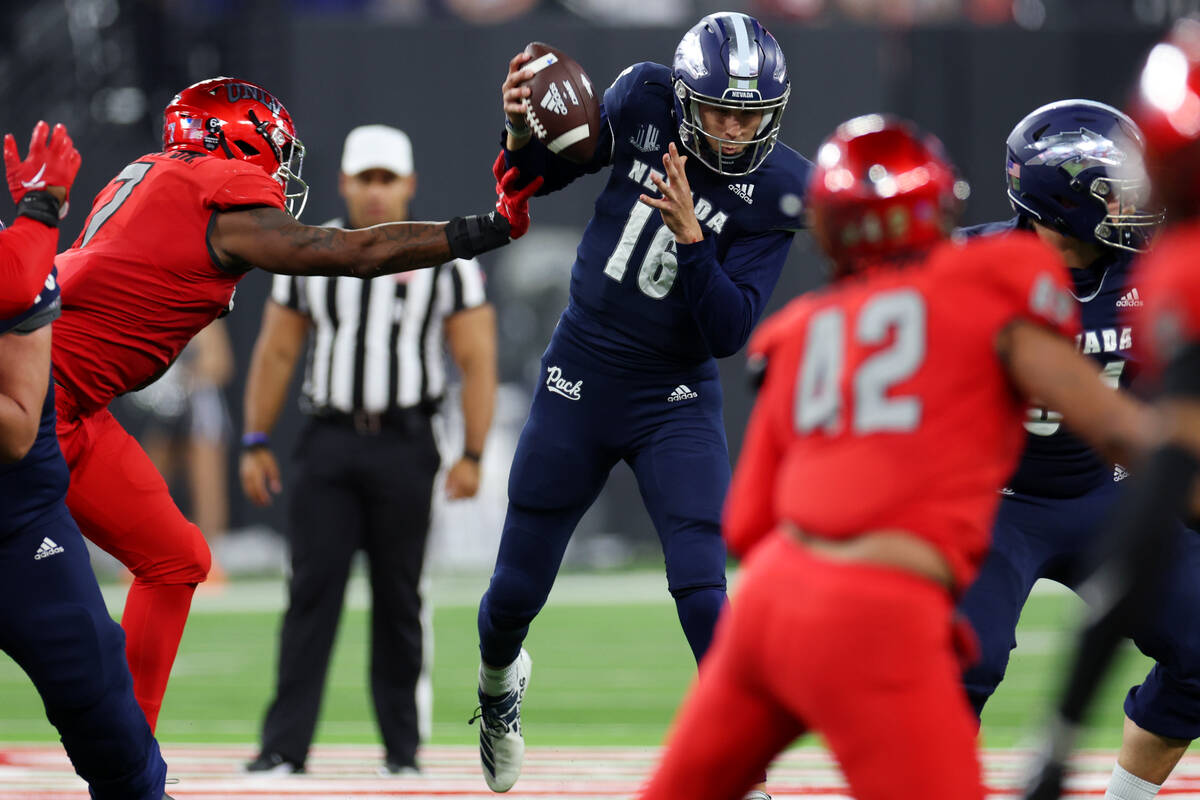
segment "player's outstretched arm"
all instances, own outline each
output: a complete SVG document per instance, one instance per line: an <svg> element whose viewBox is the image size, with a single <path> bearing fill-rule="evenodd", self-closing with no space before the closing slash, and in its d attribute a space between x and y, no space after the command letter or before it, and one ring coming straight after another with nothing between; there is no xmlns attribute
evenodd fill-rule
<svg viewBox="0 0 1200 800"><path fill-rule="evenodd" d="M1160 438L1162 431L1158 416L1145 405L1123 392L1114 390L1102 383L1094 362L1079 354L1071 342L1040 325L1027 320L1017 320L1006 326L997 337L996 347L1013 381L1022 394L1041 405L1060 410L1070 428L1111 462L1128 465L1141 460Z"/></svg>
<svg viewBox="0 0 1200 800"><path fill-rule="evenodd" d="M487 214L453 218L447 222L412 222L388 223L355 230L302 224L280 208L262 207L216 213L208 233L208 244L214 258L227 269L241 271L255 267L278 274L297 275L344 275L365 278L435 266L456 258L470 258L499 247L524 234L529 226L528 198L542 185L539 178L520 190L514 188L520 177L516 168L497 175L497 208Z"/></svg>
<svg viewBox="0 0 1200 800"><path fill-rule="evenodd" d="M214 255L224 266L238 271L256 267L274 273L296 275L347 275L364 278L438 265L454 257L446 222L391 223L354 230L301 224L284 211L269 206L245 210L218 213L209 231L209 245ZM495 247L508 241L508 226L506 220L489 230Z"/></svg>

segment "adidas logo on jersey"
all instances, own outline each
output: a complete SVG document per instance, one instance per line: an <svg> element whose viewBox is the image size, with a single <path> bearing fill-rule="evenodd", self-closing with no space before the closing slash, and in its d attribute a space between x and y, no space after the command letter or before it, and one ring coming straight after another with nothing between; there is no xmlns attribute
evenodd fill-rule
<svg viewBox="0 0 1200 800"><path fill-rule="evenodd" d="M1133 288L1119 299L1114 305L1119 308L1126 307L1142 307L1143 303L1138 292L1137 288Z"/></svg>
<svg viewBox="0 0 1200 800"><path fill-rule="evenodd" d="M681 384L674 389L667 399L671 403L698 398L698 393L691 390L688 386Z"/></svg>
<svg viewBox="0 0 1200 800"><path fill-rule="evenodd" d="M1115 463L1113 473L1113 481L1118 482L1123 480L1129 476L1128 471L1118 464Z"/></svg>
<svg viewBox="0 0 1200 800"><path fill-rule="evenodd" d="M58 545L55 541L48 537L45 537L34 556L35 560L39 560L64 552L64 548Z"/></svg>
<svg viewBox="0 0 1200 800"><path fill-rule="evenodd" d="M558 88L557 84L551 83L548 90L542 99L540 105L556 114L565 116L568 112L566 104Z"/></svg>
<svg viewBox="0 0 1200 800"><path fill-rule="evenodd" d="M728 188L736 195L749 204L753 203L752 197L754 189L754 184L730 184Z"/></svg>

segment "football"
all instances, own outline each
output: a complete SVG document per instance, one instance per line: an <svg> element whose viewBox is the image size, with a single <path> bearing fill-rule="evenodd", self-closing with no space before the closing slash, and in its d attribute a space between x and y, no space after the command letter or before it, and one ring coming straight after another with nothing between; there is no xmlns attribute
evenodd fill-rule
<svg viewBox="0 0 1200 800"><path fill-rule="evenodd" d="M526 119L535 136L545 144L550 151L576 163L584 163L592 158L599 135L600 117L598 92L580 65L573 59L557 49L541 42L531 42L524 51L533 57L524 67L534 71L534 75L524 83L532 90L526 105Z"/></svg>

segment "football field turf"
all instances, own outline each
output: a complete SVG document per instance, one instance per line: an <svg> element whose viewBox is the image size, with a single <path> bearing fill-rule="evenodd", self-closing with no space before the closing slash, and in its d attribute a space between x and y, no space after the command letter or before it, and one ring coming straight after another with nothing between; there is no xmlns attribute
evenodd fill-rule
<svg viewBox="0 0 1200 800"><path fill-rule="evenodd" d="M623 748L608 755L621 761L649 759L645 747L658 745L694 669L660 572L563 575L545 611L535 622L527 646L533 656L533 676L523 712L531 763L537 764L540 750L553 765L580 747ZM253 756L262 712L271 692L277 633L284 593L280 580L239 583L198 594L164 706L158 733L169 758L206 764L211 754L231 773L239 761ZM984 714L983 744L991 749L1027 745L1060 675L1066 640L1063 629L1073 624L1082 606L1070 594L1040 590L1033 595L1024 615L1008 677ZM425 755L442 763L472 763L476 729L465 724L473 710L477 663L475 607L486 578L435 578L431 592L435 605L434 722L432 744ZM332 776L350 769L345 762L378 764L378 742L366 687L368 614L363 582L353 581L330 675L316 744L360 747L330 747ZM53 743L56 738L26 677L9 660L0 658L0 743ZM1084 747L1111 749L1119 743L1123 692L1146 672L1148 661L1128 647L1096 710ZM3 797L5 752L11 765L22 749L0 746L0 793ZM114 586L105 594L116 609L123 589ZM793 758L816 758L806 749ZM55 754L53 746L29 752ZM1112 763L1104 753L1096 763ZM320 758L309 763L318 772Z"/></svg>

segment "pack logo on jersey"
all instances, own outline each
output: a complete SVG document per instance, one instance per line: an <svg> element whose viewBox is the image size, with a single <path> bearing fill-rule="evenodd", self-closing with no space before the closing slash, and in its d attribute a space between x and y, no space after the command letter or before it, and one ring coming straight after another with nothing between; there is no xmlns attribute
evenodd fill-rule
<svg viewBox="0 0 1200 800"><path fill-rule="evenodd" d="M1130 307L1143 307L1143 302L1136 287L1128 292L1115 302L1115 306L1119 308Z"/></svg>
<svg viewBox="0 0 1200 800"><path fill-rule="evenodd" d="M739 184L730 184L728 188L736 195L748 204L754 203L752 197L754 189L754 184L744 183Z"/></svg>
<svg viewBox="0 0 1200 800"><path fill-rule="evenodd" d="M549 366L547 370L546 386L549 391L574 401L581 400L583 379L572 382L564 378L562 370L557 366Z"/></svg>
<svg viewBox="0 0 1200 800"><path fill-rule="evenodd" d="M556 83L551 83L548 90L542 99L540 105L544 108L558 115L565 116L568 112L566 104L560 92Z"/></svg>
<svg viewBox="0 0 1200 800"><path fill-rule="evenodd" d="M667 399L668 403L673 403L698 398L698 393L692 390L686 385L681 384L674 389Z"/></svg>
<svg viewBox="0 0 1200 800"><path fill-rule="evenodd" d="M1118 464L1114 464L1113 477L1113 482L1118 482L1123 480L1129 476L1128 471Z"/></svg>
<svg viewBox="0 0 1200 800"><path fill-rule="evenodd" d="M659 148L659 141L660 131L653 125L647 124L639 127L634 137L631 137L629 141L633 146L642 152L656 152Z"/></svg>
<svg viewBox="0 0 1200 800"><path fill-rule="evenodd" d="M48 537L45 537L34 556L35 560L40 560L64 552L64 548Z"/></svg>

